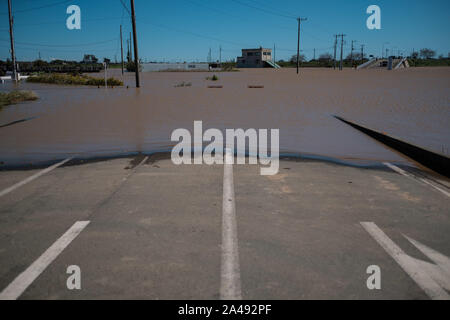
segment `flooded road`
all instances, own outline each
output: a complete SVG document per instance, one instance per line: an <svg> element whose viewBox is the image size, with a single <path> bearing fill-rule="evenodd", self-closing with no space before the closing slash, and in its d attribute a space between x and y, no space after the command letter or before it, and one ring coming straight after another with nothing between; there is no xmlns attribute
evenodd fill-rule
<svg viewBox="0 0 450 320"><path fill-rule="evenodd" d="M217 74L220 80L213 83L205 79L212 73L160 72L142 74L142 88L134 89L134 74L126 74L124 81L128 87L110 89L21 83L19 89L33 89L40 97L39 101L4 107L0 112L0 125L23 119L34 119L0 129L0 167L33 164L60 159L72 156L89 158L168 150L174 143L169 140L174 129L183 128L193 131L193 121L202 120L204 130L209 128L228 129L237 128L280 129L280 151L315 155L365 163L385 161L407 163L405 158L335 119L332 115L338 115L368 127L440 153L448 154L450 150L450 68L413 68L399 71L375 70L347 70L340 72L324 69L303 69L299 78L293 69L274 70L262 69ZM0 91L11 90L12 83L1 85ZM264 89L249 89L247 85L263 85ZM174 87L183 82L192 83L190 87ZM222 89L207 89L211 84L224 86ZM111 70L115 77L121 78L120 70Z"/></svg>

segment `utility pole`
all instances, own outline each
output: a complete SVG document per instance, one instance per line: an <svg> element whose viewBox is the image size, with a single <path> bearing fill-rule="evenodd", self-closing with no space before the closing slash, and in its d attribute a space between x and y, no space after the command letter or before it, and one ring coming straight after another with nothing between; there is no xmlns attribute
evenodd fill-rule
<svg viewBox="0 0 450 320"><path fill-rule="evenodd" d="M14 41L13 30L13 24L12 9L11 0L8 0L9 19L10 33L11 51L13 67L13 82L14 80L17 84L18 79L17 70L16 60L15 51Z"/></svg>
<svg viewBox="0 0 450 320"><path fill-rule="evenodd" d="M336 63L337 47L338 39L338 35L335 35L334 51L334 71L336 68Z"/></svg>
<svg viewBox="0 0 450 320"><path fill-rule="evenodd" d="M132 37L131 33L130 31L129 38L127 39L128 45L128 51L129 49L128 54L128 62L132 62L133 58L132 60L132 39L131 41Z"/></svg>
<svg viewBox="0 0 450 320"><path fill-rule="evenodd" d="M305 21L308 19L306 18L299 18L301 17L297 18L298 24L298 37L297 54L297 74L299 74L300 60L300 37L301 25L301 21Z"/></svg>
<svg viewBox="0 0 450 320"><path fill-rule="evenodd" d="M385 46L386 45L390 43L388 42L384 42L382 48L382 58L381 56L382 60L384 58L385 48L384 50ZM386 51L387 53L387 50Z"/></svg>
<svg viewBox="0 0 450 320"><path fill-rule="evenodd" d="M221 65L222 59L222 48L220 45L219 52L219 62Z"/></svg>
<svg viewBox="0 0 450 320"><path fill-rule="evenodd" d="M127 63L131 62L130 61L130 45L128 37L126 40L127 42Z"/></svg>
<svg viewBox="0 0 450 320"><path fill-rule="evenodd" d="M337 35L341 37L341 46L340 61L340 65L339 70L343 71L343 52L344 36L346 35L342 34L341 35Z"/></svg>
<svg viewBox="0 0 450 320"><path fill-rule="evenodd" d="M316 59L316 49L314 48L313 60L315 61Z"/></svg>
<svg viewBox="0 0 450 320"><path fill-rule="evenodd" d="M105 75L105 88L106 90L108 86L107 85L107 63L105 62L102 64L104 65Z"/></svg>
<svg viewBox="0 0 450 320"><path fill-rule="evenodd" d="M365 45L363 43L361 46L361 64L364 63L364 49Z"/></svg>
<svg viewBox="0 0 450 320"><path fill-rule="evenodd" d="M124 75L124 63L123 46L123 41L122 28L122 24L120 27L120 34L121 50L121 67L122 75Z"/></svg>
<svg viewBox="0 0 450 320"><path fill-rule="evenodd" d="M354 43L357 41L353 40L351 42L351 63L350 67L353 68L353 59Z"/></svg>
<svg viewBox="0 0 450 320"><path fill-rule="evenodd" d="M274 44L273 60L274 63L276 63L276 44Z"/></svg>
<svg viewBox="0 0 450 320"><path fill-rule="evenodd" d="M139 67L138 47L136 27L135 8L134 0L129 0L131 1L132 21L133 32L134 44L135 65L136 87L139 88L140 86Z"/></svg>

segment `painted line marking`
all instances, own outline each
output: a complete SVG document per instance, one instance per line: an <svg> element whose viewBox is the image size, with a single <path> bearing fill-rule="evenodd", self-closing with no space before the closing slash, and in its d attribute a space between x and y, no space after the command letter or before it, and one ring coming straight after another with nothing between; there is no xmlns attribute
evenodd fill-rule
<svg viewBox="0 0 450 320"><path fill-rule="evenodd" d="M233 173L233 156L231 149L226 149L225 152L224 173L223 186L223 199L222 232L222 245L221 268L221 284L220 295L222 300L242 300L241 288L240 271L238 247L237 226L236 218Z"/></svg>
<svg viewBox="0 0 450 320"><path fill-rule="evenodd" d="M20 182L19 182L12 186L0 192L0 197L4 196L9 193L15 190L24 185L29 183L43 175L63 165L69 161L73 158L69 158L62 161L41 171L31 176Z"/></svg>
<svg viewBox="0 0 450 320"><path fill-rule="evenodd" d="M402 169L392 164L387 162L383 162L383 164L391 169L396 172L402 175L422 182L432 187L438 191L442 193L448 197L450 197L450 193L443 189L437 186L430 182L426 179L414 176L414 175L409 173Z"/></svg>
<svg viewBox="0 0 450 320"><path fill-rule="evenodd" d="M23 293L34 281L59 255L81 232L91 221L78 221L62 236L22 273L0 293L0 300L17 300Z"/></svg>
<svg viewBox="0 0 450 320"><path fill-rule="evenodd" d="M429 274L421 265L418 260L409 256L399 247L373 222L361 222L362 226L378 243L400 266L416 283L432 300L450 300L450 296Z"/></svg>

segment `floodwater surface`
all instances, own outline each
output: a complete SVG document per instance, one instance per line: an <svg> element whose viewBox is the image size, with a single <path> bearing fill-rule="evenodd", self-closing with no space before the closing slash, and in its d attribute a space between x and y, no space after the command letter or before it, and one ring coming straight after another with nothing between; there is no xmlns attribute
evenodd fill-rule
<svg viewBox="0 0 450 320"><path fill-rule="evenodd" d="M205 79L213 73L199 72L158 72L141 74L142 88L134 89L134 74L127 73L124 78L126 87L112 89L21 83L18 89L32 89L40 96L39 101L4 107L0 112L0 125L23 119L31 120L0 128L0 167L4 167L57 160L71 156L87 158L122 155L137 152L147 153L170 149L175 143L169 140L174 129L185 128L193 132L193 121L203 120L203 128L234 129L280 129L280 151L314 155L356 162L375 162L388 161L407 164L407 159L336 119L332 115L338 115L354 122L437 152L447 154L450 150L450 68L412 68L398 71L376 70L345 70L341 72L327 69L302 69L299 77L293 69L254 69L237 72L217 73L220 81L214 82ZM0 86L1 91L11 90L14 86L10 83ZM122 78L120 70L111 70L115 77ZM224 86L220 89L207 88L211 84ZM261 89L249 89L248 85L265 86ZM183 82L192 84L186 87L175 87Z"/></svg>

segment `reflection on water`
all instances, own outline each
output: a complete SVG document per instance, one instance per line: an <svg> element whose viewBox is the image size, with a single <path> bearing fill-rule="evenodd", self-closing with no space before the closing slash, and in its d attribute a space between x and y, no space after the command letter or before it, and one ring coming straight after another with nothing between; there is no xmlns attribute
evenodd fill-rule
<svg viewBox="0 0 450 320"><path fill-rule="evenodd" d="M95 157L169 149L173 144L170 140L171 132L179 127L193 130L193 121L203 120L204 129L251 128L280 129L280 152L297 152L355 161L382 161L405 162L405 158L331 117L336 114L364 125L439 152L450 146L449 68L419 68L392 72L377 70L335 72L331 70L304 70L300 78L291 70L247 70L240 72L220 73L218 84L223 85L223 89L208 89L207 73L143 73L142 78L143 86L140 90L133 87L133 74L126 74L125 82L129 87L111 89L82 87L70 87L22 83L20 89L34 89L40 97L40 101L5 107L0 113L0 125L21 119L36 117L32 120L0 129L0 160L3 166L33 163L72 156ZM193 83L191 87L175 88L182 81ZM248 89L247 85L264 85L264 89ZM0 90L7 90L13 87L11 83L2 86ZM121 77L119 70L114 70L116 77Z"/></svg>

